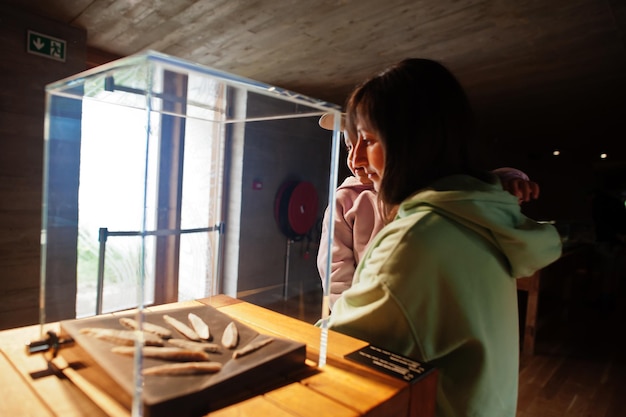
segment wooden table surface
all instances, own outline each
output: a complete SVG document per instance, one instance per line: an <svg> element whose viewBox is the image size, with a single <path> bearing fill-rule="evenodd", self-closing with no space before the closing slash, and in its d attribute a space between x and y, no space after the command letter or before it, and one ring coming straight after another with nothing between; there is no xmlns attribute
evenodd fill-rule
<svg viewBox="0 0 626 417"><path fill-rule="evenodd" d="M255 392L243 390L236 398L225 399L223 407L211 412L207 416L221 417L248 416L298 417L347 416L388 417L394 416L423 417L434 416L437 374L433 371L412 384L344 359L344 355L366 346L365 342L329 330L327 361L325 366L318 369L320 329L304 322L249 303L223 296L217 296L201 300L166 305L150 308L151 311L181 306L207 304L262 333L301 342L307 344L307 367L292 374L286 375L281 383L259 389ZM45 354L26 355L25 344L40 338L41 325L0 331L0 416L68 417L79 416L95 417L132 414L114 401L116 391L98 387L89 395L68 379L63 379L48 371L48 363ZM89 366L73 371L77 378L89 377ZM50 330L59 331L59 323L44 325L44 331Z"/></svg>

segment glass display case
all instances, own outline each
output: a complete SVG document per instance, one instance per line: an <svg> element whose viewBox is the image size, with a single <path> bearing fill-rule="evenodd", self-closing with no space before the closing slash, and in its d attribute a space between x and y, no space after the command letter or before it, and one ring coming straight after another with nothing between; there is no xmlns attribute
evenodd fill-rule
<svg viewBox="0 0 626 417"><path fill-rule="evenodd" d="M328 294L323 291L315 261L325 207L334 200L340 139L339 106L162 54L149 51L97 67L46 87L46 99L40 322L63 321L71 337L82 338L86 327L117 327L120 316L136 323L132 383L133 407L140 415L142 391L149 385L143 380L145 329L157 318L150 315L155 306L223 295L248 301L312 323L320 321L319 367L325 364L328 309ZM192 315L225 327L229 319L194 309L177 314L180 321ZM337 117L333 133L318 127L319 116L329 112ZM176 316L176 311L158 315L160 325L165 315ZM90 346L90 352L98 352L99 346ZM249 329L240 329L240 339ZM327 247L331 248L332 228Z"/></svg>

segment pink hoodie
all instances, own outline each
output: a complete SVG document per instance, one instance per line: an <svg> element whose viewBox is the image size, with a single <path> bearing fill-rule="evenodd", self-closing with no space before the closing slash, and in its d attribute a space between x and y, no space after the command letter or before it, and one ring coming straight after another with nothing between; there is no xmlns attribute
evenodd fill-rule
<svg viewBox="0 0 626 417"><path fill-rule="evenodd" d="M377 196L372 184L364 185L355 177L351 176L346 178L336 191L336 200L334 216L334 239L333 244L330 283L330 303L331 307L343 291L351 287L355 268L365 252L367 245L382 228L384 224L376 209L377 203ZM324 217L317 262L318 268L323 286L325 286L327 259L328 219L329 212L327 207Z"/></svg>

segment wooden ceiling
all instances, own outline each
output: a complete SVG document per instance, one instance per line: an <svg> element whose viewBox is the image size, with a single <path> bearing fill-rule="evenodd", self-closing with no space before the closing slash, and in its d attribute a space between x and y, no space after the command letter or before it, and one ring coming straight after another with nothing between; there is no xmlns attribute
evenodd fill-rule
<svg viewBox="0 0 626 417"><path fill-rule="evenodd" d="M225 0L1 0L19 9L87 29L89 47L122 56L151 49L342 105L354 84L388 65L406 57L424 57L439 60L452 70L466 88L480 117L489 127L492 142L513 146L524 143L534 148L576 146L621 146L626 132L622 119L626 119L626 1L620 0Z"/></svg>

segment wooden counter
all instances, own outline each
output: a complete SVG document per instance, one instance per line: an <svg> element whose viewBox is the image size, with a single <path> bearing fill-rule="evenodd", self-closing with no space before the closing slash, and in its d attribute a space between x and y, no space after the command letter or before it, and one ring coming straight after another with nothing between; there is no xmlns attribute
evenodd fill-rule
<svg viewBox="0 0 626 417"><path fill-rule="evenodd" d="M238 398L224 399L224 407L206 415L215 417L248 416L302 417L345 416L388 417L394 416L419 417L434 417L437 373L433 372L411 384L344 359L344 355L366 346L365 342L331 331L329 335L327 361L324 367L318 368L320 329L309 324L254 305L224 296L218 296L202 300L159 306L150 310L188 305L208 304L237 320L263 333L302 342L307 345L307 368L286 376L281 383L252 392L245 390L238 394ZM48 364L43 354L26 355L25 344L40 337L40 325L0 331L0 383L3 388L0 392L0 415L12 416L63 417L84 416L103 417L117 414L130 415L125 409L118 413L112 411L119 405L113 400L108 412L103 411L95 402L111 400L102 390L88 396L69 380L60 378L48 370ZM45 326L44 330L60 330L57 322ZM88 375L88 366L75 372Z"/></svg>

